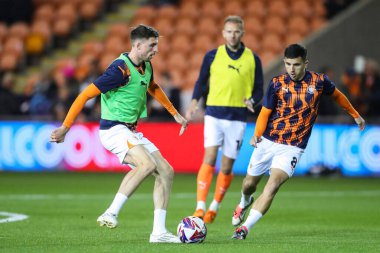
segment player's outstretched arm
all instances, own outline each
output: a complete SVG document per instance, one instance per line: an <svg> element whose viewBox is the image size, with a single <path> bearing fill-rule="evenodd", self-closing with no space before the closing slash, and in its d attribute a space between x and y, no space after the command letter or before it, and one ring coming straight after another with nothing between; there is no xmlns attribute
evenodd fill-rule
<svg viewBox="0 0 380 253"><path fill-rule="evenodd" d="M178 112L174 107L162 89L158 84L153 81L152 81L149 86L148 90L149 94L157 100L161 105L165 107L168 112L173 116L177 123L181 124L182 126L179 135L182 135L185 130L187 126L187 120L181 115Z"/></svg>
<svg viewBox="0 0 380 253"><path fill-rule="evenodd" d="M88 100L97 96L101 93L99 89L92 83L85 90L81 92L75 100L70 108L68 113L61 127L58 128L54 130L51 134L50 138L50 142L54 142L59 143L63 142L67 133L77 117L82 110L85 104Z"/></svg>
<svg viewBox="0 0 380 253"><path fill-rule="evenodd" d="M339 105L345 110L347 111L347 113L351 115L354 119L360 130L364 130L365 126L365 121L354 108L347 98L339 89L335 88L334 92L332 95L332 97L336 102Z"/></svg>
<svg viewBox="0 0 380 253"><path fill-rule="evenodd" d="M251 139L249 144L256 148L257 147L257 143L261 142L262 138L262 136L264 133L267 126L268 120L272 112L272 110L267 108L263 106L260 112L257 120L255 129L254 134Z"/></svg>
<svg viewBox="0 0 380 253"><path fill-rule="evenodd" d="M162 105L173 117L177 114L177 110L176 109L171 102L165 93L162 89L159 84L158 84L153 80L152 80L148 88L148 93Z"/></svg>

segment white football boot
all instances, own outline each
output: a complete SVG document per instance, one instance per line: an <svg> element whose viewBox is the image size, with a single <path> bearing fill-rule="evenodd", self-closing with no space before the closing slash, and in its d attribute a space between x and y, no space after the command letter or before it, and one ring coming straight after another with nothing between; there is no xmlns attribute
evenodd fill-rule
<svg viewBox="0 0 380 253"><path fill-rule="evenodd" d="M109 213L103 213L102 215L98 217L97 222L100 226L105 226L109 228L115 228L117 225L117 216L115 214Z"/></svg>
<svg viewBox="0 0 380 253"><path fill-rule="evenodd" d="M180 239L176 236L169 232L167 232L157 235L152 234L151 233L149 242L152 243L181 243Z"/></svg>
<svg viewBox="0 0 380 253"><path fill-rule="evenodd" d="M241 208L239 204L237 206L234 211L232 218L232 224L233 226L237 226L241 224L244 220L246 213L251 205L254 201L254 200L253 196L250 196L249 203L243 208Z"/></svg>

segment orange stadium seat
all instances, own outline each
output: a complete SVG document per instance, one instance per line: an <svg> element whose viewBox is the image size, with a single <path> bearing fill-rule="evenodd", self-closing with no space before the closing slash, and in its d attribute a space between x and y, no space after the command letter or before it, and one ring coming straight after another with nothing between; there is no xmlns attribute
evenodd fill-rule
<svg viewBox="0 0 380 253"><path fill-rule="evenodd" d="M313 5L307 0L296 0L290 2L291 15L296 16L296 15L300 15L307 19L309 19L312 17L313 13Z"/></svg>
<svg viewBox="0 0 380 253"><path fill-rule="evenodd" d="M253 52L258 54L261 50L261 41L256 35L251 33L246 33L242 39L242 40L246 47L250 48Z"/></svg>
<svg viewBox="0 0 380 253"><path fill-rule="evenodd" d="M214 48L215 48L221 45L225 44L225 40L224 40L223 36L219 35L221 36L217 36L213 44L214 44ZM204 53L206 52L201 51ZM222 32L221 30L220 33Z"/></svg>
<svg viewBox="0 0 380 253"><path fill-rule="evenodd" d="M250 33L253 34L259 38L261 38L263 35L264 31L264 27L263 22L259 19L255 17L249 17L245 19L244 23L245 25L245 29L246 33Z"/></svg>
<svg viewBox="0 0 380 253"><path fill-rule="evenodd" d="M265 18L267 14L267 8L266 4L262 1L258 0L253 0L255 1L250 1L247 3L245 17L248 18L254 18L259 19L261 20Z"/></svg>
<svg viewBox="0 0 380 253"><path fill-rule="evenodd" d="M173 51L176 52L180 52L185 55L187 55L192 49L192 38L184 34L179 34L181 35L174 36L171 40L171 46Z"/></svg>
<svg viewBox="0 0 380 253"><path fill-rule="evenodd" d="M161 37L159 40L158 46L158 50L159 54L165 55L166 56L170 53L172 48L171 47L170 39L165 37Z"/></svg>
<svg viewBox="0 0 380 253"><path fill-rule="evenodd" d="M272 32L277 34L281 36L284 36L287 31L287 29L286 20L278 16L271 16L267 18L265 22L264 28L266 32Z"/></svg>
<svg viewBox="0 0 380 253"><path fill-rule="evenodd" d="M100 72L104 72L107 68L112 62L114 60L119 56L119 54L111 52L105 52L101 57L98 64L98 69Z"/></svg>
<svg viewBox="0 0 380 253"><path fill-rule="evenodd" d="M200 71L201 66L205 55L205 53L200 51L194 51L196 52L192 52L192 53L189 57L190 59L188 63L189 65L189 69L192 70Z"/></svg>
<svg viewBox="0 0 380 253"><path fill-rule="evenodd" d="M137 20L142 18L143 19L147 21L143 23L148 25L153 23L155 16L156 18L157 12L157 8L154 7L150 5L144 5L137 9L137 10L133 19L137 19ZM136 23L135 21L134 24Z"/></svg>
<svg viewBox="0 0 380 253"><path fill-rule="evenodd" d="M313 5L314 18L326 18L327 11L324 5L323 1L316 1L312 3Z"/></svg>
<svg viewBox="0 0 380 253"><path fill-rule="evenodd" d="M262 64L263 67L267 67L271 62L272 61L275 59L278 54L275 53L270 51L264 51L266 52L262 52L259 56L261 60Z"/></svg>
<svg viewBox="0 0 380 253"><path fill-rule="evenodd" d="M280 53L283 49L283 44L281 38L278 34L274 33L268 33L263 37L261 45L262 46L261 51L264 52L272 52L275 54L276 54Z"/></svg>
<svg viewBox="0 0 380 253"><path fill-rule="evenodd" d="M184 79L185 77L184 75L185 73L177 69L171 69L170 72L173 83L175 86L180 88L184 87L185 84L186 86L186 80Z"/></svg>
<svg viewBox="0 0 380 253"><path fill-rule="evenodd" d="M286 36L285 38L285 42L286 46L291 45L289 44L299 43L305 38L302 34L289 32Z"/></svg>
<svg viewBox="0 0 380 253"><path fill-rule="evenodd" d="M281 0L276 0L268 2L269 6L268 4L269 15L272 16L279 16L285 19L290 15L289 8L286 1Z"/></svg>
<svg viewBox="0 0 380 253"><path fill-rule="evenodd" d="M23 40L26 38L29 33L29 27L27 23L23 22L18 22L11 25L8 30L8 36L11 37L17 37Z"/></svg>
<svg viewBox="0 0 380 253"><path fill-rule="evenodd" d="M175 22L178 16L178 12L179 12L178 8L173 5L164 5L159 8L157 12L157 18L158 20L163 19L168 19L172 21L170 22Z"/></svg>
<svg viewBox="0 0 380 253"><path fill-rule="evenodd" d="M181 72L185 72L186 71L188 67L187 60L184 54L183 54L179 52L175 52L168 55L167 67L168 65L168 70L171 71L175 69Z"/></svg>
<svg viewBox="0 0 380 253"><path fill-rule="evenodd" d="M24 52L24 44L22 39L18 37L8 37L4 43L3 49L3 53L11 53L17 57L17 59L19 59L23 56Z"/></svg>
<svg viewBox="0 0 380 253"><path fill-rule="evenodd" d="M82 66L89 65L94 61L98 59L98 55L97 55L93 52L81 52L81 54L77 57L76 64L78 67Z"/></svg>
<svg viewBox="0 0 380 253"><path fill-rule="evenodd" d="M114 23L109 26L107 32L107 37L119 36L120 37L123 39L125 39L129 38L130 31L130 27L127 24L123 23Z"/></svg>
<svg viewBox="0 0 380 253"><path fill-rule="evenodd" d="M67 3L69 4L63 4L60 6L59 7L55 15L55 17L59 20L60 20L64 19L69 21L70 25L72 25L76 22L78 17L76 7L75 9L75 5L71 4Z"/></svg>
<svg viewBox="0 0 380 253"><path fill-rule="evenodd" d="M223 10L223 4L221 0L220 2L213 0L215 1L209 0L211 1L204 2L204 3L201 8L201 13L202 17L208 17L213 18L217 23L223 16L223 14L221 10Z"/></svg>
<svg viewBox="0 0 380 253"><path fill-rule="evenodd" d="M105 1L103 0L69 0L72 1L77 2L79 4L85 2L89 2L95 5L97 8L98 9L102 7Z"/></svg>
<svg viewBox="0 0 380 253"><path fill-rule="evenodd" d="M294 33L298 33L304 36L311 32L311 27L310 29L309 23L304 17L300 16L294 16L290 18L288 22L288 31Z"/></svg>
<svg viewBox="0 0 380 253"><path fill-rule="evenodd" d="M228 1L224 4L223 13L224 11L224 16L235 15L237 15L243 17L245 13L245 9L242 2L238 1Z"/></svg>
<svg viewBox="0 0 380 253"><path fill-rule="evenodd" d="M58 4L58 5L67 4L73 5L75 8L79 7L79 6L81 3L90 2L90 0L65 0L64 3L62 3L63 1L59 3Z"/></svg>
<svg viewBox="0 0 380 253"><path fill-rule="evenodd" d="M135 27L141 24L152 26L154 22L154 20L150 18L142 16L136 16L130 21L129 26L132 27L130 28Z"/></svg>
<svg viewBox="0 0 380 253"><path fill-rule="evenodd" d="M95 56L96 58L100 56L103 51L104 47L104 46L101 42L97 41L87 41L89 42L85 42L82 47L81 53L86 54L90 54Z"/></svg>
<svg viewBox="0 0 380 253"><path fill-rule="evenodd" d="M42 20L51 23L53 19L55 14L54 10L54 6L51 4L45 4L38 7L37 8L34 14L33 20Z"/></svg>
<svg viewBox="0 0 380 253"><path fill-rule="evenodd" d="M72 29L71 23L69 19L59 19L55 21L53 25L53 33L57 36L63 38L68 37L71 33L71 27Z"/></svg>
<svg viewBox="0 0 380 253"><path fill-rule="evenodd" d="M170 39L174 32L173 22L171 19L167 18L162 18L160 19L156 19L155 23L152 25L159 31L160 35Z"/></svg>
<svg viewBox="0 0 380 253"><path fill-rule="evenodd" d="M201 51L205 53L210 50L214 48L215 48L215 44L211 36L209 36L206 34L201 34L197 36L196 36L194 40L193 45L194 50L199 51Z"/></svg>
<svg viewBox="0 0 380 253"><path fill-rule="evenodd" d="M0 58L0 70L5 72L8 71L12 71L16 70L18 62L18 56L10 52L7 53L3 53L1 57Z"/></svg>
<svg viewBox="0 0 380 253"><path fill-rule="evenodd" d="M69 57L64 57L66 58L61 58L59 59L55 62L53 71L55 72L59 72L68 67L75 66L75 60L73 58Z"/></svg>
<svg viewBox="0 0 380 253"><path fill-rule="evenodd" d="M181 88L184 90L191 89L193 89L197 80L199 76L199 70L195 69L190 69L192 70L187 71L185 79L185 82L183 83Z"/></svg>
<svg viewBox="0 0 380 253"><path fill-rule="evenodd" d="M207 34L213 37L216 37L217 35L221 36L221 32L222 26L221 26L217 23L216 23L215 19L213 19L209 17L205 17L205 18L200 19L197 26L197 34Z"/></svg>
<svg viewBox="0 0 380 253"><path fill-rule="evenodd" d="M75 73L74 75L76 80L80 82L83 82L88 74L90 70L90 66L92 65L95 60L94 56L84 54L86 55L80 55L77 59L75 69Z"/></svg>
<svg viewBox="0 0 380 253"><path fill-rule="evenodd" d="M104 49L103 51L107 53L113 53L117 55L119 55L125 51L127 50L125 41L124 41L122 37L116 35L111 37L106 38L106 39L104 43Z"/></svg>
<svg viewBox="0 0 380 253"><path fill-rule="evenodd" d="M176 35L180 34L184 34L189 36L193 36L194 35L196 31L195 26L196 25L195 20L188 18L180 18L176 24L175 25L175 31Z"/></svg>
<svg viewBox="0 0 380 253"><path fill-rule="evenodd" d="M96 2L92 2L86 1L88 2L83 2L79 7L79 12L82 19L88 21L93 21L97 19L100 9Z"/></svg>
<svg viewBox="0 0 380 253"><path fill-rule="evenodd" d="M179 14L178 18L189 18L195 20L196 20L199 18L200 14L200 10L201 4L192 1L190 2L186 1L182 1L182 2L179 8Z"/></svg>
<svg viewBox="0 0 380 253"><path fill-rule="evenodd" d="M151 62L152 62L153 69L154 75L155 78L159 76L164 72L168 70L167 61L167 59L164 54L158 53L153 58Z"/></svg>
<svg viewBox="0 0 380 253"><path fill-rule="evenodd" d="M30 33L37 34L41 35L44 39L45 43L50 44L52 37L52 31L48 21L40 20L35 20L31 25L30 29Z"/></svg>

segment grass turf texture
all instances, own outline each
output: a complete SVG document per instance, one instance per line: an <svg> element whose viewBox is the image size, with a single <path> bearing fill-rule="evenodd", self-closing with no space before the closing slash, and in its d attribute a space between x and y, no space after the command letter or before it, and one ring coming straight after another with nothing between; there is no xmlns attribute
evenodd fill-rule
<svg viewBox="0 0 380 253"><path fill-rule="evenodd" d="M123 176L122 174L61 173L0 173L0 212L24 213L30 217L23 221L0 223L0 253L15 252L41 253L68 252L197 252L312 252L380 252L380 178L293 178L284 185L277 196L270 210L256 225L245 241L236 241L230 239L234 229L231 224L231 215L240 197L240 187L243 177L235 177L222 205L215 222L208 226L208 234L204 243L196 245L151 244L147 242L152 228L153 210L152 196L153 178L148 178L135 193L122 210L119 216L119 227L113 230L96 225L96 218L108 207L116 192ZM193 213L195 206L195 175L176 175L168 211L167 226L171 232L175 232L177 225L182 218ZM259 188L261 192L264 183L265 178Z"/></svg>

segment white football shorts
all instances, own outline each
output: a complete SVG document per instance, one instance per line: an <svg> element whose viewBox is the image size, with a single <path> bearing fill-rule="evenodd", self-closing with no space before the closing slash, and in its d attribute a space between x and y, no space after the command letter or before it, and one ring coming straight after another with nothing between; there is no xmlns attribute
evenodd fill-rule
<svg viewBox="0 0 380 253"><path fill-rule="evenodd" d="M234 121L222 119L218 119L206 114L204 122L204 146L205 148L214 146L218 146L222 148L222 153L227 157L234 159L236 159L241 146L245 131L247 123L240 121Z"/></svg>
<svg viewBox="0 0 380 253"><path fill-rule="evenodd" d="M121 164L123 164L124 159L126 155L130 148L137 145L143 145L147 149L149 153L154 153L152 152L159 150L156 146L146 138L144 137L142 133L138 132L132 132L127 126L120 124L114 126L109 129L105 130L99 130L99 134L102 145L108 150L117 156Z"/></svg>
<svg viewBox="0 0 380 253"><path fill-rule="evenodd" d="M247 170L247 174L251 176L259 176L263 174L272 168L280 169L287 173L290 178L293 174L295 169L304 151L304 149L297 147L273 142L263 137L261 142L257 144L257 148L255 148L252 154Z"/></svg>

